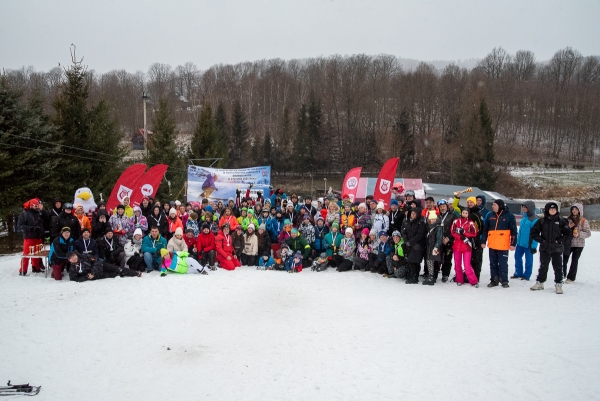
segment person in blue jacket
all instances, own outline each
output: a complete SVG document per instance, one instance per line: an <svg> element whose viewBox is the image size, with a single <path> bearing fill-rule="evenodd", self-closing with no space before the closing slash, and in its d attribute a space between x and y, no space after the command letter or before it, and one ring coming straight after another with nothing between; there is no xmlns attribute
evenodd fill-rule
<svg viewBox="0 0 600 401"><path fill-rule="evenodd" d="M509 278L514 279L529 280L532 274L533 262L533 255L537 250L538 243L536 241L532 241L531 248L529 246L529 240L531 228L537 222L538 218L535 214L535 205L533 201L527 201L522 204L523 217L520 222L517 238L516 248L514 257L515 259L515 274ZM523 256L525 259L525 269L523 269Z"/></svg>
<svg viewBox="0 0 600 401"><path fill-rule="evenodd" d="M167 247L167 243L164 237L159 234L158 227L152 227L149 234L143 239L141 249L148 273L160 269L161 262L162 256L161 258L160 250Z"/></svg>
<svg viewBox="0 0 600 401"><path fill-rule="evenodd" d="M313 246L312 255L312 259L316 259L316 257L327 250L325 242L325 236L329 233L329 229L324 223L323 216L319 215L316 220L316 225L314 226L315 236L315 240Z"/></svg>
<svg viewBox="0 0 600 401"><path fill-rule="evenodd" d="M278 206L276 213L275 218L270 220L270 224L266 228L269 233L271 238L271 242L275 244L279 242L279 233L283 230L284 224L284 219L282 210Z"/></svg>
<svg viewBox="0 0 600 401"><path fill-rule="evenodd" d="M389 258L392 251L392 247L388 241L389 237L387 232L382 230L378 233L380 241L378 248L377 258L371 261L370 262L370 269L371 273L376 273L385 274L385 277L387 277L386 271L387 272L391 266L391 258Z"/></svg>
<svg viewBox="0 0 600 401"><path fill-rule="evenodd" d="M272 270L274 265L275 265L275 261L273 257L269 255L264 255L259 258L259 266L256 268L259 270Z"/></svg>

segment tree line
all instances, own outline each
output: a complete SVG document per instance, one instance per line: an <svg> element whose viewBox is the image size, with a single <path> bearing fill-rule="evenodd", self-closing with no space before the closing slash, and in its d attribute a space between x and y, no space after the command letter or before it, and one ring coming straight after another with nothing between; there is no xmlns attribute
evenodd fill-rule
<svg viewBox="0 0 600 401"><path fill-rule="evenodd" d="M597 56L584 56L573 48L560 49L548 62L539 62L532 51L519 51L512 55L501 48L495 48L471 70L451 64L440 70L425 62L410 70L403 69L396 57L388 55L368 56L363 54L294 60L273 59L214 66L202 72L191 62L172 68L169 64L155 63L145 72L112 71L101 74L80 65L79 84L86 91L79 104L68 104L69 69L58 67L46 72L39 72L30 67L3 72L3 87L20 94L20 100L33 113L60 131L57 140L102 153L93 156L102 160L103 171L110 172L107 162L122 168L128 135L143 126L142 92L149 92L149 128L153 133L147 163L168 162L172 167L169 194L175 195L185 179L185 167L189 159L221 157L220 166L229 168L270 163L274 172L319 173L343 173L355 165L376 171L388 157L401 156L400 173L421 177L431 173L430 180L478 185L492 190L495 182L494 170L510 164L550 163L581 164L592 161L600 129L600 62ZM102 185L80 158L81 165L63 166L70 173L89 177L76 179L89 186ZM68 115L76 107L86 107L87 134ZM94 123L94 118L105 121L104 125ZM57 151L67 153L67 148L59 147ZM54 173L51 164L43 168ZM111 172L102 179L114 179Z"/></svg>

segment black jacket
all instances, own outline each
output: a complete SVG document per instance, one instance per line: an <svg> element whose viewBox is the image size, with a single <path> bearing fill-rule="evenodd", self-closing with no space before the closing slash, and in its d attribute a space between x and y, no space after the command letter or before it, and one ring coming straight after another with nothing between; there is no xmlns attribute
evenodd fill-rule
<svg viewBox="0 0 600 401"><path fill-rule="evenodd" d="M405 214L403 211L398 208L396 212L394 212L391 210L388 211L389 223L389 227L388 234L391 239L391 236L394 231L398 231L401 232L402 228L402 224L405 218Z"/></svg>
<svg viewBox="0 0 600 401"><path fill-rule="evenodd" d="M532 240L537 241L540 245L540 252L553 253L563 253L564 247L565 237L571 236L572 232L568 225L567 220L559 216L558 212L553 216L550 215L548 209L550 208L546 205L544 217L538 220L531 229L529 242L529 246L531 249Z"/></svg>
<svg viewBox="0 0 600 401"><path fill-rule="evenodd" d="M98 244L99 258L109 263L114 264L119 264L118 258L120 253L125 251L120 244L119 240L113 236L112 240L108 240L105 236L98 240Z"/></svg>
<svg viewBox="0 0 600 401"><path fill-rule="evenodd" d="M167 217L160 211L157 217L153 212L147 217L148 227L148 233L153 227L158 227L159 233L163 237L167 238L168 232L168 226Z"/></svg>
<svg viewBox="0 0 600 401"><path fill-rule="evenodd" d="M71 238L76 241L80 236L80 225L77 217L72 214L68 214L63 211L58 217L56 224L54 228L60 235L61 230L65 227L69 227L71 231Z"/></svg>
<svg viewBox="0 0 600 401"><path fill-rule="evenodd" d="M402 237L407 248L406 258L408 263L421 263L424 256L426 244L427 227L421 216L421 209L417 207L416 210L417 214L417 218L413 220L410 220L410 214L403 227Z"/></svg>
<svg viewBox="0 0 600 401"><path fill-rule="evenodd" d="M44 238L44 226L42 217L41 213L37 210L31 209L25 209L19 216L17 224L20 230L22 231L24 239L40 239Z"/></svg>
<svg viewBox="0 0 600 401"><path fill-rule="evenodd" d="M454 241L454 238L451 233L451 228L454 221L457 217L454 211L448 211L444 214L440 214L439 219L442 226L442 233L443 237L448 237L449 241L445 246L447 248L451 248Z"/></svg>
<svg viewBox="0 0 600 401"><path fill-rule="evenodd" d="M90 280L87 275L91 273L94 277L92 280L98 279L102 277L102 265L99 261L92 258L88 255L83 254L78 254L79 258L79 262L74 264L72 263L69 264L69 276L71 281L82 282Z"/></svg>
<svg viewBox="0 0 600 401"><path fill-rule="evenodd" d="M98 212L94 213L92 220L92 237L97 241L103 237L106 232L106 228L110 228L109 220L110 216L109 216L107 211L101 208ZM102 215L106 216L105 217L105 222L101 222L98 218Z"/></svg>
<svg viewBox="0 0 600 401"><path fill-rule="evenodd" d="M50 220L49 231L51 239L52 240L60 235L60 230L62 227L58 228L58 219L60 215L63 211L61 207L61 209L52 208L49 213L50 215Z"/></svg>
<svg viewBox="0 0 600 401"><path fill-rule="evenodd" d="M94 239L91 238L85 241L81 236L74 244L74 249L77 253L82 254L88 254L92 256L97 259L99 257L99 253L97 243Z"/></svg>

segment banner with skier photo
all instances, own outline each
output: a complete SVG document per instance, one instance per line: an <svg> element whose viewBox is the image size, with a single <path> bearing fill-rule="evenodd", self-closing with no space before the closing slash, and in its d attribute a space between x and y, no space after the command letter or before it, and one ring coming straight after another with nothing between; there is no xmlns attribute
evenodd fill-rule
<svg viewBox="0 0 600 401"><path fill-rule="evenodd" d="M206 198L212 201L226 201L230 198L235 198L238 189L244 192L252 183L251 195L255 195L259 190L264 196L269 196L269 191L271 170L271 166L264 166L236 169L230 169L212 168L190 165L188 167L188 181L187 198L188 202L197 201L201 201Z"/></svg>

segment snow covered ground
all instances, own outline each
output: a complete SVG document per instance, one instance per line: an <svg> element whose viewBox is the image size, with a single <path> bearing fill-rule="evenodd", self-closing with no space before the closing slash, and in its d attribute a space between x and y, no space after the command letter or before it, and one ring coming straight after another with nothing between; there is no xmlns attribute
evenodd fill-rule
<svg viewBox="0 0 600 401"><path fill-rule="evenodd" d="M551 278L545 291L530 292L531 282L512 281L510 289L484 287L490 279L486 251L481 288L439 283L432 287L412 285L364 272L337 273L333 270L295 274L259 271L245 266L233 272L217 271L208 276L190 275L160 277L155 273L139 278L110 279L79 284L66 281L58 282L42 276L18 277L18 256L0 257L0 380L43 385L37 400L413 400L591 400L600 398L600 272L596 265L600 233L593 233L582 256L577 283L564 286L565 295L555 295Z"/></svg>

